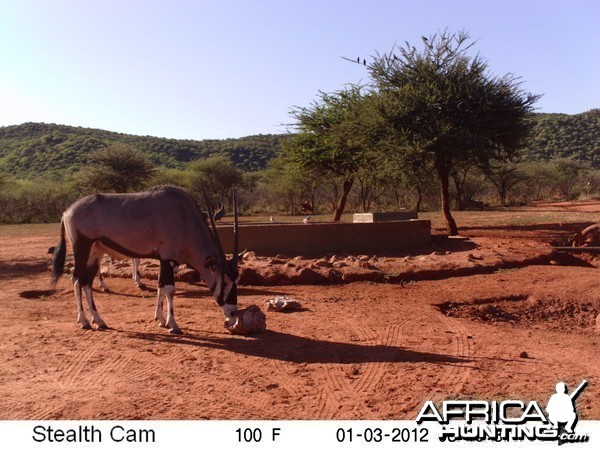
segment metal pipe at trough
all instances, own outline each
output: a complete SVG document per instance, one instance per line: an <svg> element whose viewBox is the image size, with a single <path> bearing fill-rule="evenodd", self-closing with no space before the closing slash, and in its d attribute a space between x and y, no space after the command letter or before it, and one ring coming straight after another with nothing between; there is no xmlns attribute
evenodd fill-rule
<svg viewBox="0 0 600 450"><path fill-rule="evenodd" d="M369 223L357 223L337 222L298 224L283 223L279 224L265 223L239 224L239 248L263 255L285 254L289 256L344 252L352 254L394 252L422 246L430 243L431 235L431 221L419 219ZM233 230L231 225L220 225L217 229L226 253L231 253L233 246Z"/></svg>
<svg viewBox="0 0 600 450"><path fill-rule="evenodd" d="M585 253L600 254L600 247L595 246L593 247L564 247L558 246L553 248L555 249L553 250L564 252L581 253Z"/></svg>

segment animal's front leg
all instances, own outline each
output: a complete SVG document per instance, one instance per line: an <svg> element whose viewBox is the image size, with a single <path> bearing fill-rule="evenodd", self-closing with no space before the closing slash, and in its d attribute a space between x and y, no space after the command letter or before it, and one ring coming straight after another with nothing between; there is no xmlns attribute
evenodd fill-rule
<svg viewBox="0 0 600 450"><path fill-rule="evenodd" d="M144 287L141 281L140 273L139 272L139 266L140 260L136 258L132 260L133 280L136 286L140 288Z"/></svg>
<svg viewBox="0 0 600 450"><path fill-rule="evenodd" d="M168 285L164 287L167 300L167 321L166 325L170 333L175 334L183 334L181 330L175 321L174 310L174 303L175 285Z"/></svg>
<svg viewBox="0 0 600 450"><path fill-rule="evenodd" d="M103 292L110 292L110 290L106 284L105 284L101 271L100 267L99 266L97 274L98 280L100 287Z"/></svg>

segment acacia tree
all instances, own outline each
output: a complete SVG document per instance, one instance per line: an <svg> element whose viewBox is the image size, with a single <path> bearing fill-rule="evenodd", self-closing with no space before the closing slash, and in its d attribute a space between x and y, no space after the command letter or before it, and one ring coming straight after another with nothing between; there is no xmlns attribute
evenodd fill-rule
<svg viewBox="0 0 600 450"><path fill-rule="evenodd" d="M123 193L144 188L153 176L155 169L148 157L135 148L121 143L114 143L94 153L91 158L92 160L86 171L82 171L78 184L83 191L99 191Z"/></svg>
<svg viewBox="0 0 600 450"><path fill-rule="evenodd" d="M409 152L428 163L436 174L440 184L442 207L449 235L458 234L458 228L451 212L449 189L449 179L457 164L476 164L483 168L487 167L491 161L503 161L514 157L523 145L530 126L526 119L533 110L532 105L540 97L523 91L520 80L512 75L496 77L489 74L487 64L480 56L470 57L467 52L473 47L467 32L452 34L445 31L423 39L424 46L422 51L407 43L404 47L394 46L390 52L382 55L377 54L368 69L378 92L379 110L384 120L404 145L396 147L396 151Z"/></svg>
<svg viewBox="0 0 600 450"><path fill-rule="evenodd" d="M341 180L341 193L334 212L333 221L339 221L344 210L348 196L354 184L357 174L362 168L372 166L372 149L377 145L372 122L375 115L370 113L369 96L362 93L362 87L352 86L347 89L329 94L321 92L319 101L315 101L308 107L296 107L290 113L296 120L295 126L299 132L283 144L288 159L307 171L329 178Z"/></svg>
<svg viewBox="0 0 600 450"><path fill-rule="evenodd" d="M508 162L510 163L499 163L491 165L485 176L490 181L497 191L501 206L507 206L507 199L510 193L516 186L524 181L525 177L517 164Z"/></svg>
<svg viewBox="0 0 600 450"><path fill-rule="evenodd" d="M222 155L214 155L207 158L199 159L189 163L187 169L189 174L191 191L203 199L203 189L204 189L214 205L227 202L230 206L232 202L232 188L241 186L243 179L243 173L233 165L230 159Z"/></svg>

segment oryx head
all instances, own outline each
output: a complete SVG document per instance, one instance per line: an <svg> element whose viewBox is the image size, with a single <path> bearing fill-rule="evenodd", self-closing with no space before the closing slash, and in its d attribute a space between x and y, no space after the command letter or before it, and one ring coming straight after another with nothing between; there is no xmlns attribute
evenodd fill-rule
<svg viewBox="0 0 600 450"><path fill-rule="evenodd" d="M214 298L222 309L225 316L228 321L233 319L237 311L237 290L238 268L239 259L238 252L238 244L239 240L238 231L238 220L237 199L235 189L233 193L234 227L233 255L231 259L226 258L216 227L214 214L204 188L203 193L207 209L213 240L216 245L217 251L217 256L208 256L204 263L204 269L207 269L207 273L203 275L204 280L207 284Z"/></svg>

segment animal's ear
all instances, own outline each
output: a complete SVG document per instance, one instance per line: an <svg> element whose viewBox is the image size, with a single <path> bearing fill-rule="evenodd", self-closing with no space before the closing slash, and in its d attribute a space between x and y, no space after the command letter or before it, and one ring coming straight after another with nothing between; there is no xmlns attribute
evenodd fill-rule
<svg viewBox="0 0 600 450"><path fill-rule="evenodd" d="M216 258L212 256L208 256L204 262L204 267L209 270L214 271L216 270L217 262Z"/></svg>

